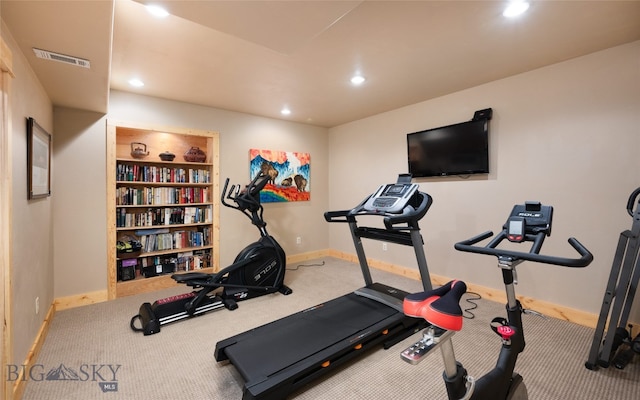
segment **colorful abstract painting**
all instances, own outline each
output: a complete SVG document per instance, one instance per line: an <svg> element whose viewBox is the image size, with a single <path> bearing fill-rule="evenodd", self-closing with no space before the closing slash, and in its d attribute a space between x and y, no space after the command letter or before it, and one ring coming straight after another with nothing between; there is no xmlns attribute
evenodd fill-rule
<svg viewBox="0 0 640 400"><path fill-rule="evenodd" d="M258 174L262 172L270 176L268 183L259 195L262 202L277 202L308 201L310 198L310 157L309 153L279 151L271 150L250 149L250 178L252 179Z"/></svg>

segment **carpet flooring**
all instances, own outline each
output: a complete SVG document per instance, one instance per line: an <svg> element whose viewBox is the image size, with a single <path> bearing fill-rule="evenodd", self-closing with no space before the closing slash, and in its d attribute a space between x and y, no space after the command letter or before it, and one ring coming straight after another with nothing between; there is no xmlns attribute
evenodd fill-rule
<svg viewBox="0 0 640 400"><path fill-rule="evenodd" d="M35 365L27 375L28 380L23 396L23 400L150 399L160 400L193 399L242 399L243 379L231 363L214 361L214 349L218 341L347 293L363 285L359 266L342 260L325 258L311 261L304 266L288 265L285 283L294 290L288 297L277 293L241 302L235 311L220 309L201 316L164 326L158 334L145 336L130 329L129 322L142 303L189 291L187 287L180 287L57 312ZM640 398L640 356L622 370L611 368L592 371L584 368L593 335L593 329L559 320L522 315L527 343L515 369L523 376L531 400L603 399L614 400L636 400ZM332 399L447 399L442 377L443 366L439 350L414 367L400 359L400 352L421 336L416 334L388 350L378 349L291 394L289 398L299 400ZM456 357L476 379L494 367L501 340L488 328L492 317L504 316L504 305L482 299L477 301L473 319L465 319L463 330L452 336ZM410 292L422 291L420 282L373 269L374 280Z"/></svg>

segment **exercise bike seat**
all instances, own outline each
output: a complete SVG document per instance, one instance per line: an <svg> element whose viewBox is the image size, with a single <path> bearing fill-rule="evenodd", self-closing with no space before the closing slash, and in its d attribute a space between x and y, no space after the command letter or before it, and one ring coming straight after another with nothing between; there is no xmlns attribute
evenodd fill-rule
<svg viewBox="0 0 640 400"><path fill-rule="evenodd" d="M462 310L459 303L462 296L467 290L466 284L462 281L454 280L438 288L429 291L410 294L406 296L403 302L403 310L406 315L413 317L423 318L431 324L443 329L457 331L462 330L463 316Z"/></svg>
<svg viewBox="0 0 640 400"><path fill-rule="evenodd" d="M189 272L187 273L175 274L171 276L176 282L181 283L187 283L187 282L200 280L205 281L211 278L211 274L196 272Z"/></svg>
<svg viewBox="0 0 640 400"><path fill-rule="evenodd" d="M403 311L405 315L416 318L422 318L422 309L448 292L456 281L452 280L436 289L422 292L413 293L405 296L403 303Z"/></svg>

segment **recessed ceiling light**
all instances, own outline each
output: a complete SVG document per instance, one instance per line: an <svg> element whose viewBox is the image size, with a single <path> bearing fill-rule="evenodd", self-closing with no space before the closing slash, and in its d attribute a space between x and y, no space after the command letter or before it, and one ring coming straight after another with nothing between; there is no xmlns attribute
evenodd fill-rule
<svg viewBox="0 0 640 400"><path fill-rule="evenodd" d="M503 12L503 16L510 18L516 17L522 14L529 9L529 3L524 0L511 0L506 7Z"/></svg>
<svg viewBox="0 0 640 400"><path fill-rule="evenodd" d="M281 114L284 115L289 115L291 114L291 110L287 107L285 107L281 110Z"/></svg>
<svg viewBox="0 0 640 400"><path fill-rule="evenodd" d="M134 78L132 80L131 78L128 82L131 86L138 87L143 87L144 85L144 81L143 83L140 79Z"/></svg>
<svg viewBox="0 0 640 400"><path fill-rule="evenodd" d="M363 76L359 75L355 75L350 80L353 85L360 85L364 83L366 79Z"/></svg>
<svg viewBox="0 0 640 400"><path fill-rule="evenodd" d="M170 15L168 11L160 6L156 5L147 5L146 7L149 13L150 13L154 16L160 18L164 18Z"/></svg>

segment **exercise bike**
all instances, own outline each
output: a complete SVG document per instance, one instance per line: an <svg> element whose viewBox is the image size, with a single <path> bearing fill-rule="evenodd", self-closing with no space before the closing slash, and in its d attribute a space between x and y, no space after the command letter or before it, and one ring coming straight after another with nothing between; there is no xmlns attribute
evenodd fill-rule
<svg viewBox="0 0 640 400"><path fill-rule="evenodd" d="M245 247L237 256L232 264L216 273L212 274L193 272L174 274L170 277L177 282L199 290L158 300L151 304L147 302L142 304L137 315L131 319L130 326L132 330L149 335L160 332L160 326L202 314L223 307L233 311L238 307L236 302L276 292L286 295L293 293L291 289L283 284L286 267L286 259L285 252L273 237L268 234L263 216L263 207L260 202L260 192L267 184L270 176L260 173L243 189L238 185L233 185L228 190L229 178L226 179L220 200L224 206L238 210L248 217L253 225L257 227L261 236L259 240ZM135 325L139 319L141 327ZM222 291L215 291L221 287Z"/></svg>
<svg viewBox="0 0 640 400"><path fill-rule="evenodd" d="M553 208L536 202L527 202L523 205L516 205L499 235L483 247L476 244L494 235L490 231L455 244L455 250L497 256L498 266L502 272L507 298L507 318L494 318L489 326L501 337L502 345L495 368L476 380L469 375L461 363L456 361L451 338L455 332L461 330L463 315L459 302L466 289L465 282L455 280L436 289L406 296L403 305L405 314L426 319L432 325L423 332L423 338L402 352L400 357L411 364L416 364L437 347L441 348L445 369L443 375L449 399L498 400L528 399L527 391L521 376L514 372L517 356L524 350L525 342L522 324L522 313L536 313L524 309L516 297L514 287L517 282L515 267L524 261L530 261L569 267L585 267L593 260L592 254L573 237L567 241L580 254L579 258L563 258L539 254L544 240L551 232ZM497 247L505 240L515 243L532 243L527 253Z"/></svg>

